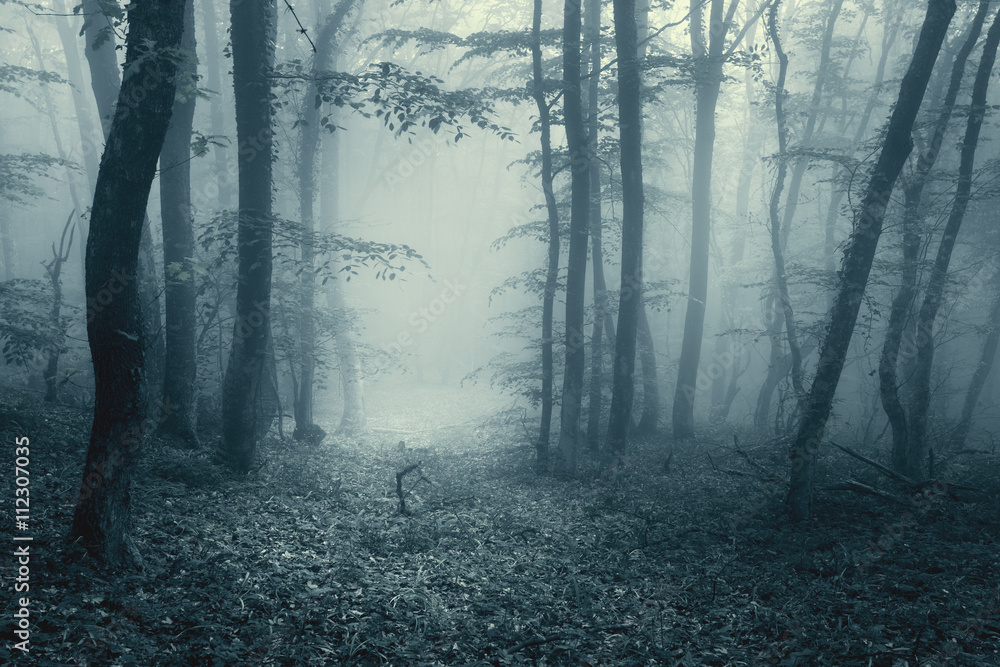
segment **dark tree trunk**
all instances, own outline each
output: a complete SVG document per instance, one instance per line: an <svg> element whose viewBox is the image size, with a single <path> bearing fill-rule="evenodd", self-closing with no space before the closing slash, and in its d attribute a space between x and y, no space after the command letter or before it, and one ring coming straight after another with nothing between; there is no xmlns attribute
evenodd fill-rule
<svg viewBox="0 0 1000 667"><path fill-rule="evenodd" d="M986 324L987 328L979 361L974 372L964 400L960 421L951 437L950 446L953 451L963 450L970 431L973 417L987 379L993 367L1000 338L1000 291L998 289ZM1000 286L995 284L994 289Z"/></svg>
<svg viewBox="0 0 1000 667"><path fill-rule="evenodd" d="M121 79L116 53L116 36L112 26L113 19L104 13L106 3L102 4L99 0L87 0L83 5L85 20L85 52L91 77L92 88L101 121L103 138L107 141L119 94ZM159 395L157 390L162 384L165 352L158 281L148 215L144 221L140 238L140 251L137 268L137 278L145 332L147 357L145 380L154 390L146 392L148 396Z"/></svg>
<svg viewBox="0 0 1000 667"><path fill-rule="evenodd" d="M590 451L597 452L600 446L601 420L603 407L604 365L605 346L604 339L606 321L611 321L604 267L602 237L602 190L600 164L598 160L592 160L590 167L590 199L589 222L592 245L592 266L594 309L591 344L591 379L590 383L586 440ZM591 155L597 155L599 135L599 91L601 64L600 30L601 26L601 0L587 0L584 26L590 59L590 67L588 81L588 108L587 117L590 149ZM614 339L613 327L607 330L609 342Z"/></svg>
<svg viewBox="0 0 1000 667"><path fill-rule="evenodd" d="M637 335L640 319L644 315L642 293L643 214L644 202L642 174L641 127L642 108L640 94L641 76L634 0L614 0L615 37L618 60L619 95L618 100L622 186L622 245L621 280L613 377L613 386L608 431L609 446L612 453L620 456L627 447L631 425L634 390L634 372Z"/></svg>
<svg viewBox="0 0 1000 667"><path fill-rule="evenodd" d="M911 131L948 27L956 9L954 0L930 0L913 58L902 81L898 99L889 121L881 153L871 173L867 191L855 219L855 228L847 245L826 333L822 345L815 378L808 394L795 439L790 451L791 477L787 504L793 520L802 520L810 516L815 459L832 404L860 308L880 236L885 212L898 176L912 149Z"/></svg>
<svg viewBox="0 0 1000 667"><path fill-rule="evenodd" d="M137 277L139 245L150 188L170 118L175 94L174 61L162 51L179 47L183 28L184 0L160 0L136 4L130 12L126 52L126 66L135 68L122 86L99 172L91 216L91 229L88 237L85 286L88 303L97 304L88 320L88 336L95 375L95 399L94 418L80 493L74 513L72 531L103 565L113 568L138 563L131 535L130 485L145 431L146 402L143 394L144 360L144 334ZM142 48L153 41L158 49L151 58Z"/></svg>
<svg viewBox="0 0 1000 667"><path fill-rule="evenodd" d="M900 286L892 301L885 339L880 357L879 372L881 402L892 431L892 447L890 459L893 468L898 471L905 470L909 427L904 402L900 395L899 368L899 355L912 315L912 306L918 290L918 264L921 246L922 194L930 172L937 160L961 87L968 59L980 36L990 4L990 0L982 0L969 28L964 43L955 57L950 77L950 81L934 126L929 147L922 155L905 188L905 201L902 223L902 257ZM915 350L909 349L906 356L911 356Z"/></svg>
<svg viewBox="0 0 1000 667"><path fill-rule="evenodd" d="M545 99L540 34L542 0L534 0L532 31L532 41L533 95L539 116L542 164L541 169L541 181L546 204L549 231L547 272L543 296L543 305L541 347L542 356L541 419L539 436L536 445L538 467L543 468L547 466L553 407L553 390L554 370L553 351L554 337L553 326L554 302L558 279L558 267L560 248L558 212L553 187L550 116L550 107Z"/></svg>
<svg viewBox="0 0 1000 667"><path fill-rule="evenodd" d="M196 97L195 92L197 69L193 0L186 0L184 14L184 35L181 46L185 57L179 68L180 85L160 158L160 191L164 262L165 342L161 432L178 437L189 447L197 447L196 422L196 291L194 265L195 245L191 203L190 150Z"/></svg>
<svg viewBox="0 0 1000 667"><path fill-rule="evenodd" d="M565 0L563 35L563 92L565 124L571 173L571 205L566 297L564 382L561 397L560 436L559 444L564 472L570 473L575 469L580 440L580 427L585 360L584 332L585 290L587 261L590 170L590 157L581 99L581 0Z"/></svg>
<svg viewBox="0 0 1000 667"><path fill-rule="evenodd" d="M973 88L970 112L962 145L957 187L954 202L940 242L917 319L916 358L913 380L913 392L908 421L907 451L901 472L914 480L926 476L926 465L929 449L926 433L931 394L931 373L935 348L934 339L934 328L942 300L951 257L970 199L977 146L986 113L987 93L1000 39L1000 12L998 12L988 32Z"/></svg>
<svg viewBox="0 0 1000 667"><path fill-rule="evenodd" d="M247 473L254 464L258 442L266 432L273 418L273 409L268 403L274 390L270 368L273 362L270 334L270 300L272 265L272 167L273 147L271 123L270 76L274 54L272 24L275 19L275 0L231 0L233 73L237 123L239 184L238 261L237 310L232 346L223 384L222 411L222 455L230 468L239 473Z"/></svg>

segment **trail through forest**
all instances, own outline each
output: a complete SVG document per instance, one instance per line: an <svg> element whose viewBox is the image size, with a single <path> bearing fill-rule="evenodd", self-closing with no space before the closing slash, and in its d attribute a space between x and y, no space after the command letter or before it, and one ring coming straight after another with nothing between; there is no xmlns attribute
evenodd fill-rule
<svg viewBox="0 0 1000 667"><path fill-rule="evenodd" d="M145 566L141 572L106 578L66 536L83 458L88 414L62 408L44 408L4 396L3 438L30 434L41 476L33 480L35 538L32 547L34 633L30 665L505 665L509 664L644 665L996 665L1000 649L999 491L987 471L998 464L995 452L977 452L943 463L947 478L981 490L928 493L899 504L851 493L824 493L824 511L814 527L791 526L781 514L785 481L762 471L778 469L787 445L771 442L734 443L730 432L677 451L665 468L664 440L642 443L626 467L613 474L592 460L573 481L535 474L518 412L489 410L490 391L414 384L371 389L367 406L373 433L363 440L328 439L315 448L269 440L260 467L244 482L223 475L204 453L173 449L154 438L141 464L135 487L135 530ZM821 480L855 478L878 485L871 468L837 451L823 451ZM401 481L408 514L400 514L395 475L420 461ZM0 661L30 664L4 644ZM319 422L332 427L335 415L322 414Z"/></svg>

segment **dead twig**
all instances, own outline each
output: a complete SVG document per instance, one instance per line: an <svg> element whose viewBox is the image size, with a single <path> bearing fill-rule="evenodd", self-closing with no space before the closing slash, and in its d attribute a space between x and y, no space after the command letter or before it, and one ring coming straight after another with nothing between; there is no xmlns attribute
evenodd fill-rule
<svg viewBox="0 0 1000 667"><path fill-rule="evenodd" d="M874 496L909 507L908 503L888 493L854 480L850 480L840 484L825 486L822 490L829 491L851 491Z"/></svg>
<svg viewBox="0 0 1000 667"><path fill-rule="evenodd" d="M829 440L830 444L851 456L873 467L877 470L890 478L908 485L915 488L921 484L867 457L848 448Z"/></svg>
<svg viewBox="0 0 1000 667"><path fill-rule="evenodd" d="M399 513L402 515L406 515L407 511L405 503L405 498L409 492L404 493L402 485L403 479L406 475L412 472L421 466L422 462L418 461L405 467L404 469L396 473L396 492L399 499Z"/></svg>

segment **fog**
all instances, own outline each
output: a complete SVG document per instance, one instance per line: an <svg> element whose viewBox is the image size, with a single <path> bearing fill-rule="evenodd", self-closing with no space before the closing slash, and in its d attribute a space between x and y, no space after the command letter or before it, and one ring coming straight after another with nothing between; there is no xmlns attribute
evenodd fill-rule
<svg viewBox="0 0 1000 667"><path fill-rule="evenodd" d="M4 343L0 381L5 433L45 422L77 424L60 437L71 465L57 475L82 493L66 498L64 518L96 563L134 567L129 490L157 461L194 460L231 485L286 474L282 464L336 470L346 485L391 466L401 517L433 511L402 492L405 475L417 476L447 497L452 471L443 461L437 479L412 451L486 457L541 488L593 479L639 495L644 474L718 474L764 479L736 515L814 520L842 502L902 502L944 480L947 489L981 489L984 470L996 481L995 434L1000 427L1000 376L993 368L1000 324L996 55L1000 16L990 0L730 0L500 3L347 0L121 3L0 3L0 336ZM539 660L541 644L505 642ZM356 664L407 660L370 653ZM550 656L554 663L585 658L571 652ZM611 664L634 664L596 649Z"/></svg>

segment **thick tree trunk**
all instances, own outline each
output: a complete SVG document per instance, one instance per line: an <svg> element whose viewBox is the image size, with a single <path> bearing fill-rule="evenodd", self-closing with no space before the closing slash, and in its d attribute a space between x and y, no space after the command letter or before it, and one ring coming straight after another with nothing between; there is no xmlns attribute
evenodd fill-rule
<svg viewBox="0 0 1000 667"><path fill-rule="evenodd" d="M103 138L107 141L119 94L121 79L116 52L116 37L113 27L113 19L104 13L106 6L99 0L88 0L82 4L85 18L85 52L91 77L92 88L101 121ZM159 389L162 384L165 352L158 281L148 215L141 231L137 277L147 346L146 381L153 390L147 392L147 396L159 395Z"/></svg>
<svg viewBox="0 0 1000 667"><path fill-rule="evenodd" d="M160 196L163 243L165 323L163 398L161 432L178 437L189 447L197 447L196 420L196 291L194 266L195 244L191 204L190 151L196 95L197 58L196 53L193 0L186 0L182 49L184 58L178 73L181 79L169 127L160 157Z"/></svg>
<svg viewBox="0 0 1000 667"><path fill-rule="evenodd" d="M72 531L103 565L113 568L137 563L137 554L131 536L130 486L137 457L145 434L146 401L143 396L144 340L137 276L139 244L149 192L172 111L175 91L174 61L163 52L179 46L183 28L184 0L160 0L136 4L129 12L129 30L126 45L126 61L131 70L122 87L100 167L91 218L91 229L87 244L86 289L87 302L97 304L88 320L88 336L95 374L95 399L94 418L80 493L74 514ZM156 48L151 57L143 49L153 42Z"/></svg>
<svg viewBox="0 0 1000 667"><path fill-rule="evenodd" d="M618 456L627 448L631 425L634 390L634 372L638 327L644 314L642 294L643 226L644 197L642 176L641 127L642 111L640 92L641 75L634 0L614 0L615 37L618 60L618 99L621 173L622 177L622 245L621 280L613 377L613 387L608 430L609 449Z"/></svg>
<svg viewBox="0 0 1000 667"><path fill-rule="evenodd" d="M539 436L536 445L538 467L542 469L547 466L553 407L553 392L554 370L553 352L554 336L553 328L554 302L558 279L558 266L560 250L558 211L553 188L550 116L550 107L545 99L540 34L542 0L534 0L532 31L532 69L533 73L532 90L539 116L542 165L541 174L543 193L545 198L549 232L547 270L543 298L541 349L542 356L541 419Z"/></svg>
<svg viewBox="0 0 1000 667"><path fill-rule="evenodd" d="M270 368L273 363L270 329L270 300L272 265L272 176L273 138L271 126L270 77L274 54L272 27L275 17L275 0L231 0L233 70L238 142L239 194L237 311L232 345L223 385L222 410L222 456L234 472L247 473L254 463L258 441L266 432L274 415L267 404L273 390Z"/></svg>
<svg viewBox="0 0 1000 667"><path fill-rule="evenodd" d="M847 244L825 338L822 343L817 369L790 453L791 477L787 504L793 520L802 520L810 516L815 459L847 354L882 229L885 212L898 176L912 149L910 134L943 41L956 8L954 0L929 0L928 8L912 61L902 81L898 99L890 118L882 150L872 171L867 191L856 216L853 234Z"/></svg>
<svg viewBox="0 0 1000 667"><path fill-rule="evenodd" d="M934 125L929 147L922 154L905 188L905 201L902 223L902 258L900 287L892 301L885 339L880 357L879 372L881 402L890 424L893 441L890 460L894 470L901 471L906 468L909 434L909 425L903 400L900 396L899 367L899 354L912 317L912 306L918 290L918 266L922 237L920 229L922 225L922 194L930 173L939 155L964 77L967 62L980 36L991 0L982 0L968 30L963 45L955 56L948 86ZM915 350L909 346L907 357L912 357Z"/></svg>
<svg viewBox="0 0 1000 667"><path fill-rule="evenodd" d="M913 380L913 394L908 419L907 447L901 472L914 480L926 476L926 465L929 449L926 432L931 393L931 373L935 348L934 328L942 300L952 254L970 199L977 146L986 113L987 93L1000 39L1000 12L998 12L987 34L972 93L971 107L962 146L956 193L952 208L942 236L917 318L916 357Z"/></svg>
<svg viewBox="0 0 1000 667"><path fill-rule="evenodd" d="M564 472L570 473L575 469L581 437L580 428L585 361L584 328L586 270L587 262L590 167L591 160L583 114L581 92L581 0L565 0L563 35L563 95L565 124L571 173L571 205L567 275L565 331L565 362L563 388L561 397L560 436L559 444Z"/></svg>
<svg viewBox="0 0 1000 667"><path fill-rule="evenodd" d="M987 379L993 367L1000 338L1000 290L997 290L990 313L986 322L987 330L980 357L968 388L964 401L960 421L951 437L950 446L953 451L961 451L964 447L970 431L974 414ZM994 290L1000 286L995 284Z"/></svg>

